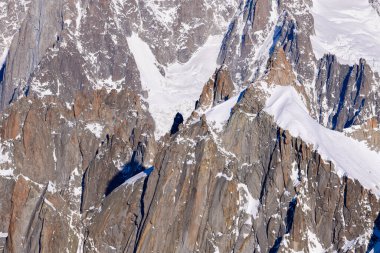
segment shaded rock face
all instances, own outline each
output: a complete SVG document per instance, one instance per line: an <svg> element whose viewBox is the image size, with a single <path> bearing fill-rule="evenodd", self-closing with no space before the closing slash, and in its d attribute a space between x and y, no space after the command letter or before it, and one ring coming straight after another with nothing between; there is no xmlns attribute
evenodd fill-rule
<svg viewBox="0 0 380 253"><path fill-rule="evenodd" d="M336 57L332 55L327 55L318 62L318 72L316 82L316 91L318 99L318 105L317 110L320 123L321 122L329 128L339 130L364 123L369 119L375 115L378 121L379 110L378 97L378 91L374 88L378 86L376 78L370 68L366 63L365 60L361 60L359 64L354 66L340 65L337 61Z"/></svg>
<svg viewBox="0 0 380 253"><path fill-rule="evenodd" d="M183 114L177 113L174 119L174 121L170 131L170 135L172 135L178 132L179 130L180 125L183 124L184 120L183 116L181 115Z"/></svg>
<svg viewBox="0 0 380 253"><path fill-rule="evenodd" d="M52 46L53 42L58 38L63 26L63 22L61 14L62 6L62 1L57 1L53 2L49 1L36 1L31 4L25 17L18 31L13 38L7 59L1 99L2 109L7 104L13 101L18 95L18 91L27 85L28 80L33 72L44 56L47 49Z"/></svg>
<svg viewBox="0 0 380 253"><path fill-rule="evenodd" d="M265 55L259 55L258 53L262 47L263 48L272 45L272 32L277 21L277 1L261 1L247 0L241 2L236 15L234 17L230 23L222 44L221 50L218 58L218 62L227 66L230 72L233 81L238 85L244 85L257 76L260 71L260 65L268 59ZM271 17L272 12L274 17ZM257 59L258 63L255 62Z"/></svg>
<svg viewBox="0 0 380 253"><path fill-rule="evenodd" d="M313 83L314 73L314 65L315 57L312 48L310 37L314 32L313 28L314 26L314 21L312 16L309 11L309 10L312 5L312 0L298 0L291 4L286 1L280 1L280 8L283 12L282 17L276 27L274 35L274 45L279 45L283 48L291 63L294 67L294 71L298 74L297 77L298 81L306 87Z"/></svg>

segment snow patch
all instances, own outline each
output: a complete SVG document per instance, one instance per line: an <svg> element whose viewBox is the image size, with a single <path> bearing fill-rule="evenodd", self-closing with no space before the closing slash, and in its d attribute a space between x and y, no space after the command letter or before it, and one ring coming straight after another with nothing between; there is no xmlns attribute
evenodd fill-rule
<svg viewBox="0 0 380 253"><path fill-rule="evenodd" d="M324 249L322 245L319 241L316 235L309 230L308 229L307 236L308 240L308 244L309 252L318 253L324 253L328 251Z"/></svg>
<svg viewBox="0 0 380 253"><path fill-rule="evenodd" d="M225 180L230 181L233 179L233 174L232 172L230 176L228 176L225 174L221 172L219 172L216 176L216 178L225 178Z"/></svg>
<svg viewBox="0 0 380 253"><path fill-rule="evenodd" d="M0 165L10 164L12 163L11 154L9 151L11 143L7 142L2 142L4 143L0 143ZM0 177L11 178L14 176L14 168L11 168L10 166L6 166L1 169L0 170Z"/></svg>
<svg viewBox="0 0 380 253"><path fill-rule="evenodd" d="M292 136L299 137L307 143L313 145L314 149L320 154L325 161L330 161L335 164L336 173L341 177L345 175L351 178L356 179L361 183L363 187L370 189L378 196L380 196L380 172L379 168L380 162L380 154L369 149L364 142L360 142L348 137L343 133L328 129L317 123L310 115L299 95L293 87L289 86L278 86L272 89L270 98L267 100L265 110L269 114L273 116L276 123L282 128L289 131Z"/></svg>
<svg viewBox="0 0 380 253"><path fill-rule="evenodd" d="M228 120L231 114L232 109L238 101L240 95L236 95L238 96L233 97L226 101L216 106L211 109L206 113L206 120L212 123L215 130L219 131L219 132L223 130L223 127Z"/></svg>
<svg viewBox="0 0 380 253"><path fill-rule="evenodd" d="M14 169L0 169L0 176L3 177L13 177L14 175Z"/></svg>
<svg viewBox="0 0 380 253"><path fill-rule="evenodd" d="M10 153L8 151L4 150L4 144L1 144L0 147L0 164L10 163L11 161Z"/></svg>
<svg viewBox="0 0 380 253"><path fill-rule="evenodd" d="M153 171L154 167L152 167L150 168L145 170L141 172L130 178L122 184L123 186L132 185L132 186L139 180L146 177L146 176L151 175L149 174Z"/></svg>
<svg viewBox="0 0 380 253"><path fill-rule="evenodd" d="M317 58L322 58L325 53L330 53L336 55L339 61L344 64L357 64L360 58L364 58L371 67L376 71L380 72L380 36L380 17L368 1L362 0L319 0L313 2L313 6L311 12L314 18L315 30L315 36L311 36L312 46Z"/></svg>
<svg viewBox="0 0 380 253"><path fill-rule="evenodd" d="M47 83L41 83L35 80L34 80L32 84L31 89L37 94L39 98L42 98L46 96L50 96L54 94L53 93L49 88L49 84Z"/></svg>
<svg viewBox="0 0 380 253"><path fill-rule="evenodd" d="M104 126L98 123L87 123L85 129L86 129L93 133L97 138L100 138L102 134L104 127Z"/></svg>
<svg viewBox="0 0 380 253"><path fill-rule="evenodd" d="M148 96L147 101L149 104L149 110L155 120L156 126L155 134L157 139L169 131L176 113L179 112L183 115L185 119L189 117L194 107L196 101L200 96L203 86L212 75L218 66L217 59L222 41L223 36L210 36L203 46L197 50L189 61L183 64L176 62L166 67L160 65L157 61L148 44L141 39L136 33L132 33L132 36L127 39L129 47L133 55L140 73L140 77L143 89L148 91Z"/></svg>
<svg viewBox="0 0 380 253"><path fill-rule="evenodd" d="M211 243L214 249L214 253L220 253L219 247L217 246L212 242Z"/></svg>
<svg viewBox="0 0 380 253"><path fill-rule="evenodd" d="M118 80L113 80L112 76L110 76L106 79L100 79L96 80L96 82L94 88L99 90L103 88L105 88L109 94L112 90L116 90L118 92L120 92L122 90L122 86L125 80L126 79L122 78Z"/></svg>
<svg viewBox="0 0 380 253"><path fill-rule="evenodd" d="M0 238L7 238L8 237L8 233L2 232L0 232Z"/></svg>
<svg viewBox="0 0 380 253"><path fill-rule="evenodd" d="M56 209L52 203L48 200L45 198L44 199L44 203L45 203L55 211L56 211Z"/></svg>
<svg viewBox="0 0 380 253"><path fill-rule="evenodd" d="M239 203L241 207L241 211L242 210L247 214L251 215L253 219L256 219L258 214L258 208L260 203L259 200L253 198L251 194L248 189L247 185L245 184L239 183L238 185L238 189L241 190L243 190L243 194L242 195L240 191L239 198Z"/></svg>
<svg viewBox="0 0 380 253"><path fill-rule="evenodd" d="M47 189L47 191L51 193L55 193L57 192L56 185L56 184L50 181L49 181Z"/></svg>
<svg viewBox="0 0 380 253"><path fill-rule="evenodd" d="M291 172L290 177L293 183L293 186L297 187L300 183L299 178L297 164L297 162L293 162L291 166L292 166L292 168Z"/></svg>
<svg viewBox="0 0 380 253"><path fill-rule="evenodd" d="M7 56L8 56L9 49L7 47L3 52L1 56L0 57L0 68L1 70L6 61Z"/></svg>
<svg viewBox="0 0 380 253"><path fill-rule="evenodd" d="M177 16L178 10L178 6L174 4L175 5L170 5L166 3L169 3L164 1L150 0L145 0L144 3L147 7L147 11L151 13L157 20L159 22L165 26L169 29L171 29L170 28L174 22Z"/></svg>

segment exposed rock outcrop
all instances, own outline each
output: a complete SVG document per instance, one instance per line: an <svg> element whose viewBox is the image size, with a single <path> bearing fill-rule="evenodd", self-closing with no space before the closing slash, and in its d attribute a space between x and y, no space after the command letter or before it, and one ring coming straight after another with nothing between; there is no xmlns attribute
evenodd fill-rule
<svg viewBox="0 0 380 253"><path fill-rule="evenodd" d="M10 252L27 252L67 250L75 252L84 236L83 218L97 206L111 188L113 189L124 182L121 175L130 169L131 165L135 165L131 173L139 172L153 160L155 149L152 118L142 109L139 97L127 91L109 93L102 91L85 93L79 92L73 105L69 106L53 96L42 99L25 98L16 102L7 112L1 122L2 127L1 138L9 146L3 146L2 152L8 159L2 162L2 172L8 171L7 177L1 180L9 187L2 197L1 213L4 213L1 226L8 234L6 250Z"/></svg>
<svg viewBox="0 0 380 253"><path fill-rule="evenodd" d="M139 226L136 244L127 246L127 252L213 252L217 249L221 252L266 252L273 251L284 252L295 251L314 252L317 248L329 251L343 251L351 249L366 251L380 206L376 197L357 182L347 178L340 178L335 174L333 165L325 161L305 143L279 128L273 122L272 118L263 111L265 99L258 99L264 95L260 89L253 86L245 92L240 103L236 106L226 128L219 136L202 120L181 130L164 149L159 152L155 161L155 169L145 183L147 187L143 189L143 218ZM88 242L87 249L93 249ZM160 243L168 240L172 243Z"/></svg>
<svg viewBox="0 0 380 253"><path fill-rule="evenodd" d="M215 72L213 76L205 85L199 99L196 104L195 109L205 111L210 108L231 98L235 89L233 82L230 76L229 72L225 67L221 67Z"/></svg>
<svg viewBox="0 0 380 253"><path fill-rule="evenodd" d="M331 55L326 55L318 63L318 71L315 88L317 95L317 109L319 121L323 124L332 129L341 130L355 125L359 125L366 122L369 118L376 117L378 120L379 110L379 106L377 101L379 96L377 89L378 81L375 75L365 61L361 60L358 65L351 66L339 64L335 56Z"/></svg>
<svg viewBox="0 0 380 253"><path fill-rule="evenodd" d="M371 118L373 119L370 119L365 123L359 126L354 126L350 128L343 130L346 135L358 140L366 142L369 147L373 150L380 152L380 127L379 123L376 118Z"/></svg>
<svg viewBox="0 0 380 253"><path fill-rule="evenodd" d="M281 128L265 110L269 90L277 86L292 86L302 97L311 116L325 126L367 143L370 149L380 152L380 111L379 77L364 60L353 66L340 64L335 56L328 55L316 60L309 37L314 34L313 17L310 11L312 0L270 1L258 0L142 1L34 0L28 1L0 0L0 49L3 54L0 59L0 189L0 252L243 252L363 252L378 249L380 222L380 204L377 196L354 179L337 173L336 165L317 152L318 148ZM148 100L152 87L147 88L128 39L133 33L145 43L137 48L150 58L163 77L169 64L201 64L188 61L211 36L224 36L218 59L219 66L204 87L190 119L185 119L180 109L168 134L159 139L154 137L155 123L150 114ZM215 118L224 121L218 129L208 115L216 108L223 108ZM185 74L192 78L191 65ZM375 8L378 2L370 0Z"/></svg>

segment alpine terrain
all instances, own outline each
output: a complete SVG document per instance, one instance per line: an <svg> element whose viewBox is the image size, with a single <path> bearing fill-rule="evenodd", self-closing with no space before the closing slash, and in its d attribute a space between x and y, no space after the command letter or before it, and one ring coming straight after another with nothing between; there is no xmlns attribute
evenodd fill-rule
<svg viewBox="0 0 380 253"><path fill-rule="evenodd" d="M0 0L0 252L18 253L29 252L80 253L85 252L176 253L343 252L380 252L380 0Z"/></svg>

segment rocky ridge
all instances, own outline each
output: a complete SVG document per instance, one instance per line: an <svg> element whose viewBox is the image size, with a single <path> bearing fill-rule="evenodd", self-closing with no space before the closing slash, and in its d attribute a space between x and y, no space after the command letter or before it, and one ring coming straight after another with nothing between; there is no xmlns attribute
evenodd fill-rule
<svg viewBox="0 0 380 253"><path fill-rule="evenodd" d="M0 183L3 193L0 199L0 250L7 252L288 252L369 252L378 248L379 198L353 178L338 176L333 162L326 160L308 143L278 126L274 118L264 110L268 96L268 87L292 86L304 100L311 116L322 125L367 142L373 150L378 150L379 77L363 59L355 66L341 65L334 55L326 55L321 59L315 59L310 40L313 30L313 17L309 11L312 0L276 1L202 1L196 4L190 1L62 1L5 1L0 20L6 28L2 33L1 48L6 55L2 69ZM157 66L165 76L165 67L176 61L184 64L211 35L224 34L218 61L220 65L203 89L190 119L178 124L178 129L156 141L155 124L146 101L149 91L142 88L138 66L126 38L135 33L148 43L157 60ZM210 113L219 111L232 101L237 101L222 114L228 115L221 128L216 128L210 120Z"/></svg>

